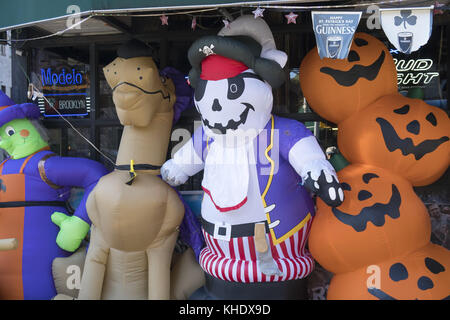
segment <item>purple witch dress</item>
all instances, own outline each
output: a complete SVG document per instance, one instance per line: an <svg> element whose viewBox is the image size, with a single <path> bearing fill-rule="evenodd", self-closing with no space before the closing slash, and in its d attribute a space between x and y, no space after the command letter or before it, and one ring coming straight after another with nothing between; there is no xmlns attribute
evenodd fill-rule
<svg viewBox="0 0 450 320"><path fill-rule="evenodd" d="M55 156L51 151L40 151L27 158L17 159L8 159L3 162L0 178L2 182L2 192L6 193L17 188L24 192L15 192L9 196L0 196L1 202L17 203L18 207L0 208L0 222L3 226L0 231L0 238L16 238L19 244L18 248L10 251L0 252L0 299L23 299L44 300L53 298L56 294L52 273L52 262L57 257L65 257L73 254L59 248L55 240L60 229L51 221L51 215L56 211L68 214L65 204L69 197L71 187L80 187L85 189L84 196L74 215L90 224L85 205L87 198L97 182L108 171L100 164L91 160L80 158L70 158ZM3 287L2 283L9 283Z"/></svg>

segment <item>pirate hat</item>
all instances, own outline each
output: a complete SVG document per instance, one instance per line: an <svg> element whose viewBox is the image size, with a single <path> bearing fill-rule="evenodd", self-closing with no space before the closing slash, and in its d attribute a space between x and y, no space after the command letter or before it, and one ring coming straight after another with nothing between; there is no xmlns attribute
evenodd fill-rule
<svg viewBox="0 0 450 320"><path fill-rule="evenodd" d="M274 88L281 86L285 80L285 75L283 68L287 60L287 54L276 49L275 43L272 32L266 22L260 18L255 18L250 15L244 15L231 22L229 27L225 27L219 32L217 36L205 36L195 41L188 50L188 58L192 68L189 74L189 80L192 86L195 88L199 79L212 80L218 80L232 77L249 68L254 70L260 77L266 81Z"/></svg>
<svg viewBox="0 0 450 320"><path fill-rule="evenodd" d="M31 119L35 119L39 118L40 114L39 108L35 105L31 103L19 104L15 104L7 95L0 91L0 127L9 122L15 119L21 119L26 118Z"/></svg>

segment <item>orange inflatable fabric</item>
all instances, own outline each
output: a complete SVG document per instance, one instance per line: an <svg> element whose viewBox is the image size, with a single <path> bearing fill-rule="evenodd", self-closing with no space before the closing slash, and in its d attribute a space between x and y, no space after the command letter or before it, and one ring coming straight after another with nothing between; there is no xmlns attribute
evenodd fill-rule
<svg viewBox="0 0 450 320"><path fill-rule="evenodd" d="M384 95L397 93L397 76L394 61L388 50L381 41L367 34L356 32L347 61L327 58L321 59L316 48L312 49L304 58L300 67L300 82L303 93L312 109L325 119L335 123L339 123L378 98Z"/></svg>
<svg viewBox="0 0 450 320"><path fill-rule="evenodd" d="M406 178L415 186L422 186L430 184L437 180L447 169L450 161L450 145L448 136L450 132L450 119L444 110L427 104L421 100L407 98L399 94L395 94L382 97L361 111L354 114L346 120L339 123L338 146L341 152L350 163L365 163L386 168L401 175Z"/></svg>
<svg viewBox="0 0 450 320"><path fill-rule="evenodd" d="M309 248L314 258L325 268L334 273L327 294L327 299L375 299L386 300L409 299L450 299L450 251L430 242L431 230L430 218L425 206L413 190L413 186L423 186L434 182L447 170L450 158L450 120L445 111L429 105L418 99L407 98L397 93L395 64L383 43L369 35L356 33L347 60L320 59L315 48L303 59L300 69L301 88L312 109L326 119L338 124L338 146L342 154L351 164L337 173L344 192L344 202L336 208L328 207L318 198L316 216L313 222L309 239Z"/></svg>

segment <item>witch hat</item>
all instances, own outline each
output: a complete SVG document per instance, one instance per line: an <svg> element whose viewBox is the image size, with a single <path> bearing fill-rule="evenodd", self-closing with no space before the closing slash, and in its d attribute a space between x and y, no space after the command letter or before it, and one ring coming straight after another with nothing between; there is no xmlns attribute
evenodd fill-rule
<svg viewBox="0 0 450 320"><path fill-rule="evenodd" d="M20 104L16 104L4 93L0 90L0 127L7 123L15 119L22 119L26 118L31 119L36 119L40 117L40 111L38 107L34 104L30 103Z"/></svg>
<svg viewBox="0 0 450 320"><path fill-rule="evenodd" d="M8 106L16 104L4 93L4 92L0 90L0 108L3 108Z"/></svg>

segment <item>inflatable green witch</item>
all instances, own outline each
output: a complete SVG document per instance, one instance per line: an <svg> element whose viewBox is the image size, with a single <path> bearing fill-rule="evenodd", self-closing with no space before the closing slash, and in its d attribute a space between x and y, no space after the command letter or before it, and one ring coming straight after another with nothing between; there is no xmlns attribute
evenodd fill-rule
<svg viewBox="0 0 450 320"><path fill-rule="evenodd" d="M86 210L85 203L90 192L99 180L108 171L100 164L89 159L60 157L50 151L46 132L39 122L40 111L34 104L16 104L0 91L0 148L5 149L10 156L0 164L0 239L16 238L18 243L16 250L0 251L0 299L50 299L56 295L51 269L53 258L67 256L78 248L89 230L90 222ZM66 206L71 187L80 187L85 189L84 197L73 215L69 215Z"/></svg>

